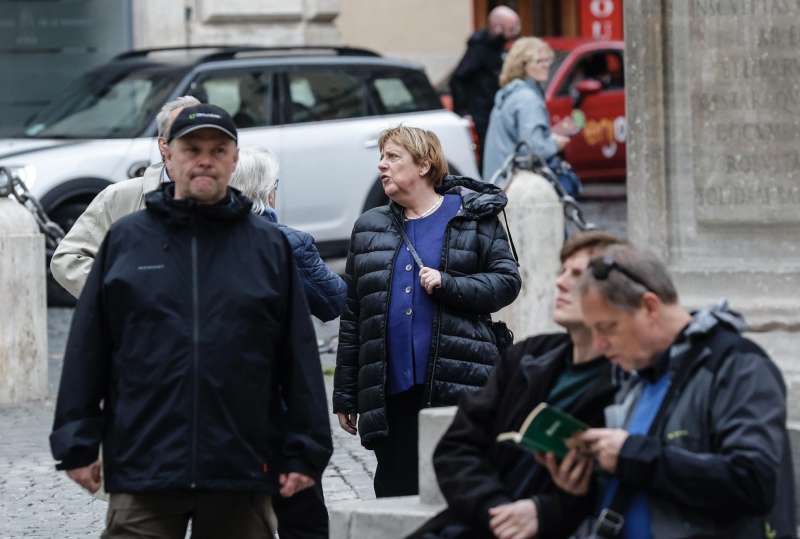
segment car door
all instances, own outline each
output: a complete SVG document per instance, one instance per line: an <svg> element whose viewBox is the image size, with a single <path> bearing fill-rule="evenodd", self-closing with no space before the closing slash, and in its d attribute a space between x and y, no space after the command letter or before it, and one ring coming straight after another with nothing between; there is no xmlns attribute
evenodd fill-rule
<svg viewBox="0 0 800 539"><path fill-rule="evenodd" d="M548 106L553 126L566 117L573 117L582 128L572 139L565 149L565 157L584 181L625 181L625 136L624 79L622 50L614 48L604 48L575 53L574 58L568 58L564 63L564 71L551 81L552 87L548 87ZM600 90L593 93L583 94L578 93L578 83L587 80L598 81Z"/></svg>
<svg viewBox="0 0 800 539"><path fill-rule="evenodd" d="M367 100L365 79L366 74L356 69L337 65L296 65L288 68L282 77L281 175L283 179L280 206L284 209L285 223L311 233L318 242L346 244L355 220L361 212L367 193L376 176L377 164L377 136L385 124L380 118L370 117L372 110Z"/></svg>

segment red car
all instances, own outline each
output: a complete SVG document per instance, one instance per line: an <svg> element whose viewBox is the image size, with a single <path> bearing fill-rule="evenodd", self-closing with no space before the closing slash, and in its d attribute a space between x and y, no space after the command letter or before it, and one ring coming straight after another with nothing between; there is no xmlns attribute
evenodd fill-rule
<svg viewBox="0 0 800 539"><path fill-rule="evenodd" d="M543 38L553 49L556 55L545 93L546 101L551 117L551 124L555 126L564 119L571 117L580 130L565 148L565 156L583 182L624 182L626 173L624 72L623 67L624 45L622 41L607 41L567 38Z"/></svg>

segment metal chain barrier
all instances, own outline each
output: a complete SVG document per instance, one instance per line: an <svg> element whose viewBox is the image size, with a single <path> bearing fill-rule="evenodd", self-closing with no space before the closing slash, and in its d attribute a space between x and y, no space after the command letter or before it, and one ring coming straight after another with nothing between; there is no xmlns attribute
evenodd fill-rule
<svg viewBox="0 0 800 539"><path fill-rule="evenodd" d="M37 198L29 191L24 182L9 169L5 167L0 167L0 196L13 197L33 215L39 227L40 231L44 234L48 253L52 253L65 234L59 225L51 220L46 214Z"/></svg>
<svg viewBox="0 0 800 539"><path fill-rule="evenodd" d="M557 177L550 167L539 157L529 152L523 153L522 149L528 145L524 142L520 142L515 149L504 161L501 167L488 182L504 190L508 188L514 173L518 170L527 170L535 173L546 179L554 188L564 209L565 223L565 229L567 223L572 223L578 230L583 231L596 230L597 226L585 220L581 209L577 201L563 189Z"/></svg>

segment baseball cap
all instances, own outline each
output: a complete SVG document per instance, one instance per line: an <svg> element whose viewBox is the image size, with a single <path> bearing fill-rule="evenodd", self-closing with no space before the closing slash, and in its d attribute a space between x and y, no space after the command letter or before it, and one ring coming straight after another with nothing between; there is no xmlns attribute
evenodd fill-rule
<svg viewBox="0 0 800 539"><path fill-rule="evenodd" d="M177 138L181 138L187 134L197 130L206 128L215 129L225 134L236 142L238 142L237 129L234 122L228 113L223 109L215 105L205 104L185 107L176 117L169 131L167 141L168 143Z"/></svg>

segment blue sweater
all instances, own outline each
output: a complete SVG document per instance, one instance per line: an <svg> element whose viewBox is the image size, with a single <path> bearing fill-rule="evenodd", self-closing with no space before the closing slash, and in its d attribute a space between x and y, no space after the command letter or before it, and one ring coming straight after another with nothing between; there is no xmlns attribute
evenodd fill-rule
<svg viewBox="0 0 800 539"><path fill-rule="evenodd" d="M278 223L277 215L275 211L269 208L261 215L271 222L275 223L288 240L298 269L304 285L304 290L311 314L323 321L329 321L339 317L344 307L347 290L345 281L327 266L322 259L315 245L313 237L307 233Z"/></svg>
<svg viewBox="0 0 800 539"><path fill-rule="evenodd" d="M419 270L406 247L402 245L395 260L392 277L388 315L387 344L388 365L387 370L388 393L393 394L408 390L414 386L424 384L427 376L427 367L432 339L432 331L436 305L419 283ZM446 195L441 206L432 214L423 218L405 221L404 225L407 234L425 265L434 269L441 270L443 242L448 223L458 212L461 206L460 195Z"/></svg>

